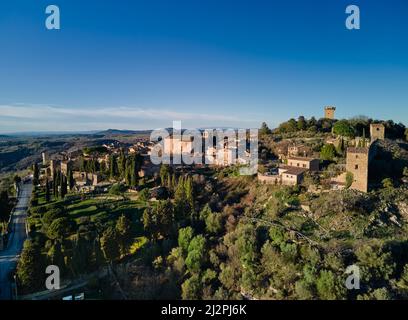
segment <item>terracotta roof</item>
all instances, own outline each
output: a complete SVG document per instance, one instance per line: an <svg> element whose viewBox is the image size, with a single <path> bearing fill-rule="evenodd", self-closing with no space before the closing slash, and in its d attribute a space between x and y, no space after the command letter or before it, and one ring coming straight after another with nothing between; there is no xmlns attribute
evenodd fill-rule
<svg viewBox="0 0 408 320"><path fill-rule="evenodd" d="M310 161L317 160L319 159L307 157L288 157L288 161L292 160L303 161Z"/></svg>
<svg viewBox="0 0 408 320"><path fill-rule="evenodd" d="M285 174L296 175L300 175L308 171L308 169L295 167L286 167L284 168L286 171L282 173Z"/></svg>

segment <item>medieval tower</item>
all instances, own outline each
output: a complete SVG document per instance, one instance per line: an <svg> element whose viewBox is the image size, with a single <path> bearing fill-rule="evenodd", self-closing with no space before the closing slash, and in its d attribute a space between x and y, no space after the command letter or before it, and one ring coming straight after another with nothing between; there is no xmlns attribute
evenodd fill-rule
<svg viewBox="0 0 408 320"><path fill-rule="evenodd" d="M370 124L370 130L371 142L372 142L378 139L379 140L384 140L385 138L385 126L382 124Z"/></svg>
<svg viewBox="0 0 408 320"><path fill-rule="evenodd" d="M362 147L358 148L347 148L346 168L346 172L353 174L353 180L351 188L357 190L364 192L368 192L368 177L369 155L370 149L367 147Z"/></svg>
<svg viewBox="0 0 408 320"><path fill-rule="evenodd" d="M335 120L335 112L336 108L332 106L326 106L324 109L324 118L333 120L334 118Z"/></svg>

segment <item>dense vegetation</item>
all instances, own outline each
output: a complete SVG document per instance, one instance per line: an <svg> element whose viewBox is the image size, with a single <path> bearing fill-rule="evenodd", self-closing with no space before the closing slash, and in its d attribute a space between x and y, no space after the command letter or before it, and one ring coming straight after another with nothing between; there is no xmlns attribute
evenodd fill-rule
<svg viewBox="0 0 408 320"><path fill-rule="evenodd" d="M288 122L276 130L270 130L265 123L261 129L261 146L270 153L274 152L270 144L294 133L303 136L306 131L318 131L309 142L313 150L321 153L323 171L318 175L307 174L301 186L291 187L260 184L255 177L238 176L236 168L174 168L163 165L159 175L141 180L134 176L140 166L137 156L110 157L109 170L98 167L91 162L81 164L86 172L100 172L113 180L121 181L112 186L109 193L83 195L53 192L53 185L34 189L29 221L31 239L25 246L17 270L20 289L26 293L41 289L44 280L39 268L46 264L57 264L62 269L64 280L93 275L108 266L112 266L119 283L98 283L107 298L121 298L125 294L128 298L143 299L408 299L408 168L407 144L401 142L381 142L375 163L380 183L375 190L365 194L351 190L331 191L325 184L327 179L337 175L344 164L346 141L355 136L368 137L368 126L371 120L361 118L341 121L321 120L317 121L300 119ZM358 265L361 275L360 290L348 290L345 285L347 266ZM388 123L390 129L387 134L402 138L406 128L399 124ZM333 131L344 140L338 147L323 142ZM56 176L57 186L62 190L61 180Z"/></svg>

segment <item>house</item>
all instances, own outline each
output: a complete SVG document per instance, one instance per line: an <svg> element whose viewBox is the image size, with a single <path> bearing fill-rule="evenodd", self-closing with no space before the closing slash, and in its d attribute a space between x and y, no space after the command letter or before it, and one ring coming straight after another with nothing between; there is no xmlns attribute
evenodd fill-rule
<svg viewBox="0 0 408 320"><path fill-rule="evenodd" d="M303 180L304 174L307 170L308 169L293 167L288 167L284 168L279 168L279 171L282 178L282 184L285 185L293 185L291 186L299 185Z"/></svg>
<svg viewBox="0 0 408 320"><path fill-rule="evenodd" d="M304 173L308 170L306 169L293 167L285 166L279 168L278 174L265 173L265 174L258 173L257 177L259 182L266 184L281 185L285 185L292 186L299 185L303 181Z"/></svg>
<svg viewBox="0 0 408 320"><path fill-rule="evenodd" d="M306 169L312 171L319 171L319 168L320 160L316 158L300 157L288 157L287 161L287 165L291 167L294 167Z"/></svg>
<svg viewBox="0 0 408 320"><path fill-rule="evenodd" d="M174 155L180 155L184 153L191 153L193 149L193 143L192 139L184 140L180 137L176 138L173 136L169 136L164 139L164 153L171 156Z"/></svg>
<svg viewBox="0 0 408 320"><path fill-rule="evenodd" d="M101 176L98 174L84 172L74 171L73 173L73 177L75 181L75 184L79 186L87 186L91 185L94 186L99 185L97 184L101 182Z"/></svg>
<svg viewBox="0 0 408 320"><path fill-rule="evenodd" d="M312 154L312 151L310 147L303 145L299 145L293 144L288 147L288 157L296 157L301 156L305 157Z"/></svg>

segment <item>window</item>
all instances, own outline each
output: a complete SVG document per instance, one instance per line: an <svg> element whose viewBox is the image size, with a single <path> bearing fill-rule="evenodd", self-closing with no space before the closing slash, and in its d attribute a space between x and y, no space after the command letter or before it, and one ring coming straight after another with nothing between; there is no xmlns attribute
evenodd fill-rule
<svg viewBox="0 0 408 320"><path fill-rule="evenodd" d="M301 164L297 163L297 167L301 166L299 165Z"/></svg>
<svg viewBox="0 0 408 320"><path fill-rule="evenodd" d="M358 170L359 168L359 166L357 165L355 165L355 169Z"/></svg>
<svg viewBox="0 0 408 320"><path fill-rule="evenodd" d="M306 164L303 164L303 168L306 168Z"/></svg>
<svg viewBox="0 0 408 320"><path fill-rule="evenodd" d="M360 156L356 155L356 159L360 158L358 157Z"/></svg>

